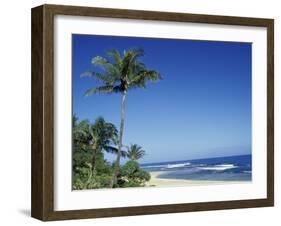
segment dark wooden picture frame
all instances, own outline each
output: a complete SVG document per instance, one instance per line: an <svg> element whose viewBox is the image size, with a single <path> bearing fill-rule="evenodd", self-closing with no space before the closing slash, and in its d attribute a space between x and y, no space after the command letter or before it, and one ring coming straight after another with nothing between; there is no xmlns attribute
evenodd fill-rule
<svg viewBox="0 0 281 226"><path fill-rule="evenodd" d="M32 188L31 213L32 217L45 221L57 220L108 217L133 215L154 214L194 211L213 210L242 208L274 206L274 20L270 19L218 16L175 13L143 11L84 7L52 5L43 5L32 9ZM149 20L203 23L214 24L266 27L267 31L267 198L263 199L255 199L232 201L205 202L203 203L184 203L163 205L93 209L84 209L65 211L54 211L54 155L53 151L54 115L54 65L53 61L54 45L54 15L87 16Z"/></svg>

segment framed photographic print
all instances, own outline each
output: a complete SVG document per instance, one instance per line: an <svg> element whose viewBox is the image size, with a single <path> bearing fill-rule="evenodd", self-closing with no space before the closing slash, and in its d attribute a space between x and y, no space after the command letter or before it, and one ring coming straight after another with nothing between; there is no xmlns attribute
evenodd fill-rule
<svg viewBox="0 0 281 226"><path fill-rule="evenodd" d="M274 81L274 23L272 19L251 18L114 9L50 5L43 5L32 9L32 216L43 221L181 212L273 206L274 202Z"/></svg>

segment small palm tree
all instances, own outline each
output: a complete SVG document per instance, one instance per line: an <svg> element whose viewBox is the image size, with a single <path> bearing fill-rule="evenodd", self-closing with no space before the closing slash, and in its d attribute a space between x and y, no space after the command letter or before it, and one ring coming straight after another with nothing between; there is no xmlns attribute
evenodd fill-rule
<svg viewBox="0 0 281 226"><path fill-rule="evenodd" d="M85 120L78 122L78 118L75 114L72 121L73 125L72 129L73 127L72 135L73 133L73 150L86 151L88 143L88 135L87 137L86 132L88 129L89 125L89 121Z"/></svg>
<svg viewBox="0 0 281 226"><path fill-rule="evenodd" d="M157 81L162 78L159 73L154 70L150 70L146 68L145 64L138 59L145 54L142 49L131 49L124 51L123 55L115 49L107 52L107 58L97 56L92 59L92 64L101 68L105 72L101 73L89 71L82 74L82 76L89 76L95 78L103 84L92 88L86 91L86 96L94 94L99 94L104 93L108 94L115 93L122 93L121 121L120 126L118 147L118 151L114 168L114 172L112 177L111 186L112 188L116 184L119 171L120 160L122 152L122 143L124 128L125 106L125 101L128 90L136 88L145 88L148 81Z"/></svg>
<svg viewBox="0 0 281 226"><path fill-rule="evenodd" d="M95 124L91 124L86 120L82 121L78 124L74 130L74 140L78 137L80 141L85 147L85 149L89 149L91 153L92 157L91 163L92 167L92 171L95 172L96 170L96 164L97 158L101 155L103 151L116 154L119 150L114 146L117 144L118 132L116 128L113 124L106 122L102 117L96 119Z"/></svg>
<svg viewBox="0 0 281 226"><path fill-rule="evenodd" d="M92 147L93 152L93 156L92 163L93 171L95 171L96 161L98 156L104 151L108 152L115 153L117 152L117 148L116 148L112 145L116 145L117 138L118 136L118 132L116 128L113 124L105 122L105 120L101 117L100 117L95 120L95 123L89 126L89 131L88 131L90 136L89 143Z"/></svg>
<svg viewBox="0 0 281 226"><path fill-rule="evenodd" d="M135 161L140 159L141 158L145 155L145 150L143 150L141 146L139 146L136 144L132 144L128 147L127 148L127 157L131 160Z"/></svg>

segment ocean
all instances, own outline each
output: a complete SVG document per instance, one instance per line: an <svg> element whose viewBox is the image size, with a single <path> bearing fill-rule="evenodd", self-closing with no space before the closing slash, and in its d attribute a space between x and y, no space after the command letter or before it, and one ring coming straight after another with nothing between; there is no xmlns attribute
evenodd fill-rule
<svg viewBox="0 0 281 226"><path fill-rule="evenodd" d="M203 180L218 181L252 181L252 155L241 155L239 156L232 156L212 158L190 160L186 160L166 162L162 162L141 164L141 168L149 172L158 171L163 172L157 178L176 179Z"/></svg>

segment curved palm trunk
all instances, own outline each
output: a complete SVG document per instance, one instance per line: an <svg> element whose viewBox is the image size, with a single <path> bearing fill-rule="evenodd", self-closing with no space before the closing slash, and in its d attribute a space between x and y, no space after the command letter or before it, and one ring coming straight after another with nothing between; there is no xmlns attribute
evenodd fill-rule
<svg viewBox="0 0 281 226"><path fill-rule="evenodd" d="M124 127L124 121L125 109L125 105L126 91L124 91L122 97L122 102L121 119L119 135L118 150L118 151L116 160L114 168L114 170L111 182L110 187L113 188L117 181L117 176L119 172L119 168L121 155L122 146L122 142Z"/></svg>

